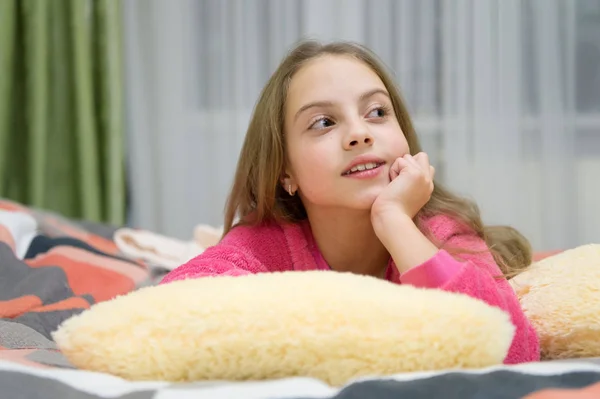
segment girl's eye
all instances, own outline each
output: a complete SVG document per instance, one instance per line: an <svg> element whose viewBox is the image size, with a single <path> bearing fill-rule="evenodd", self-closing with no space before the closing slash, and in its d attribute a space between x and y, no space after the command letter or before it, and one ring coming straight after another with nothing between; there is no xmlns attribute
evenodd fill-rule
<svg viewBox="0 0 600 399"><path fill-rule="evenodd" d="M374 109L368 114L368 117L373 118L381 118L386 116L387 114L387 110L383 107L378 107Z"/></svg>
<svg viewBox="0 0 600 399"><path fill-rule="evenodd" d="M319 130L320 129L324 129L334 125L334 122L330 119L326 117L322 117L313 123L310 128Z"/></svg>

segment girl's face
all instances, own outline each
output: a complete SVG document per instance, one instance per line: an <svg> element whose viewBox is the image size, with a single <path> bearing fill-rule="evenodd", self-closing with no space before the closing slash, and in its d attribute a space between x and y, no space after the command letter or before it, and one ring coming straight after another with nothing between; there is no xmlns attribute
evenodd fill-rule
<svg viewBox="0 0 600 399"><path fill-rule="evenodd" d="M409 153L409 147L395 115L388 92L378 75L362 62L348 56L325 55L310 61L297 72L290 83L285 110L285 131L288 165L284 182L285 190L290 183L293 189L297 189L306 208L344 208L358 210L369 210L374 201L389 182L389 169L395 159Z"/></svg>

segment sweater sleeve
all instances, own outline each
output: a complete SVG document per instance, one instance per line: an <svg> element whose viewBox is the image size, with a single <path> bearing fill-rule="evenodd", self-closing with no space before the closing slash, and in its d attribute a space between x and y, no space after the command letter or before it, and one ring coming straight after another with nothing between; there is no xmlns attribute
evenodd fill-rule
<svg viewBox="0 0 600 399"><path fill-rule="evenodd" d="M515 336L504 363L513 364L540 360L539 340L535 330L523 312L517 297L507 280L503 276L485 242L474 234L463 233L451 235L445 242L445 247L458 248L464 248L470 252L460 254L460 260L453 257L446 250L441 249L431 258L424 263L400 275L400 282L424 288L437 288L453 292L462 293L484 301L489 304L500 308L507 312L516 328Z"/></svg>
<svg viewBox="0 0 600 399"><path fill-rule="evenodd" d="M289 262L284 262L289 255L281 229L277 225L256 227L250 226L239 226L234 228L216 245L207 249L201 254L173 270L162 279L161 284L185 279L218 276L236 276L275 271L282 271Z"/></svg>

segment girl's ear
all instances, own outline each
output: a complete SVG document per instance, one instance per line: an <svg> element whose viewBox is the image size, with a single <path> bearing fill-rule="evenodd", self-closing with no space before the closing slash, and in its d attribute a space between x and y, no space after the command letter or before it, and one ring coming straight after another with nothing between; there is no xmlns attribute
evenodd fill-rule
<svg viewBox="0 0 600 399"><path fill-rule="evenodd" d="M282 175L281 180L280 179L283 189L291 196L295 195L296 192L298 188L294 178L289 174L285 171Z"/></svg>

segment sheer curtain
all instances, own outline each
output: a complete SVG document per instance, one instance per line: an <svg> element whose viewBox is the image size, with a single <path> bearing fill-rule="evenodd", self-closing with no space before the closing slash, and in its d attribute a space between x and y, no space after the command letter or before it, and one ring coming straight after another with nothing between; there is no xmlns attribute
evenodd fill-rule
<svg viewBox="0 0 600 399"><path fill-rule="evenodd" d="M440 181L462 194L474 198L480 205L486 223L510 224L520 229L538 249L563 248L600 240L600 187L594 174L600 172L600 0L164 0L135 0L124 2L127 71L129 151L131 181L131 224L182 238L190 237L195 223L221 224L224 205L247 124L258 93L290 46L301 37L353 40L369 45L393 71L410 108L423 144L438 169Z"/></svg>

